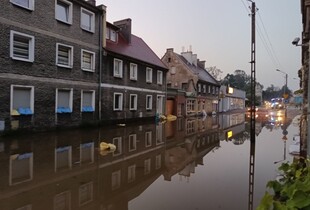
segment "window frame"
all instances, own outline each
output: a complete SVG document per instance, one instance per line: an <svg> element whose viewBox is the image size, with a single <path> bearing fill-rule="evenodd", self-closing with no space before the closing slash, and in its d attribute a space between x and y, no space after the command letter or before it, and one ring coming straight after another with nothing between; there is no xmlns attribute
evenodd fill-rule
<svg viewBox="0 0 310 210"><path fill-rule="evenodd" d="M73 55L74 51L73 46L68 45L60 43L56 43L56 65L60 67L69 68L73 68ZM59 63L59 48L60 46L68 49L68 65L63 64Z"/></svg>
<svg viewBox="0 0 310 210"><path fill-rule="evenodd" d="M81 49L81 68L83 71L94 72L95 72L95 64L96 58L95 60L96 53L94 52L83 49ZM83 64L84 64L83 56L85 52L86 53L87 53L91 55L90 62L91 60L90 67L91 68L85 68Z"/></svg>
<svg viewBox="0 0 310 210"><path fill-rule="evenodd" d="M148 110L152 110L152 99L153 101L152 97L154 96L150 95L146 95L146 107L145 105L147 111Z"/></svg>
<svg viewBox="0 0 310 210"><path fill-rule="evenodd" d="M95 90L81 90L81 110L79 111L84 112L95 112ZM83 101L84 97L84 93L89 93L93 94L90 96L92 97L91 102L91 106L89 106L93 109L91 110L85 110L83 105L84 99Z"/></svg>
<svg viewBox="0 0 310 210"><path fill-rule="evenodd" d="M134 80L137 81L138 73L137 75L138 71L138 65L134 63L130 63L130 80Z"/></svg>
<svg viewBox="0 0 310 210"><path fill-rule="evenodd" d="M129 104L130 108L129 106L130 111L132 111L137 110L138 96L137 94L130 94L130 99ZM132 105L132 100L134 100L133 103L134 103L134 107L130 106Z"/></svg>
<svg viewBox="0 0 310 210"><path fill-rule="evenodd" d="M157 70L157 83L158 85L162 85L163 83L163 72L161 70Z"/></svg>
<svg viewBox="0 0 310 210"><path fill-rule="evenodd" d="M73 4L70 2L66 0L55 0L55 18L56 20L61 22L64 23L71 25L72 24L73 14ZM59 14L57 14L58 2L60 2L63 4L61 5L66 5L68 9L68 15L67 13L68 17L68 20L63 20L63 19L59 17L58 18Z"/></svg>
<svg viewBox="0 0 310 210"><path fill-rule="evenodd" d="M152 83L152 71L153 69L149 67L146 67L146 82L148 83Z"/></svg>
<svg viewBox="0 0 310 210"><path fill-rule="evenodd" d="M55 97L56 97L55 102L55 113L57 114L68 113L72 113L73 111L73 88L56 88L56 92ZM58 105L59 97L58 99L59 91L69 91L69 105L70 111L66 112L59 112L58 109L59 106Z"/></svg>
<svg viewBox="0 0 310 210"><path fill-rule="evenodd" d="M114 57L113 64L113 76L118 78L122 78L123 76L123 61L119 59L115 58ZM116 66L116 63L120 64L119 65L119 73L116 73L116 68L115 70Z"/></svg>
<svg viewBox="0 0 310 210"><path fill-rule="evenodd" d="M15 5L23 8L29 10L34 11L34 4L35 6L34 0L25 0L29 2L28 3L29 6L28 7L18 3L18 2L15 1L17 0L10 0L11 3Z"/></svg>
<svg viewBox="0 0 310 210"><path fill-rule="evenodd" d="M27 34L18 32L13 30L11 30L10 33L10 57L15 60L17 60L29 62L34 62L34 58L35 44L35 37ZM14 38L15 36L19 36L20 37L28 40L28 58L25 58L14 55Z"/></svg>
<svg viewBox="0 0 310 210"><path fill-rule="evenodd" d="M21 114L15 109L14 108L14 88L28 90L28 89L30 90L29 107L32 113L28 115L33 115L34 113L34 86L30 86L16 85L11 85L10 102L10 115L13 116L20 115L24 115L26 114Z"/></svg>
<svg viewBox="0 0 310 210"><path fill-rule="evenodd" d="M95 31L95 13L91 12L91 11L86 9L82 7L81 6L80 19L80 26L83 30L94 33ZM90 24L89 22L90 26L89 27L85 27L82 23L83 15L82 17L83 11L85 15L86 14L90 16Z"/></svg>
<svg viewBox="0 0 310 210"><path fill-rule="evenodd" d="M123 93L115 92L113 95L113 111L122 111L123 109ZM119 107L115 107L116 103L115 104L116 100L116 96L120 96L119 101L118 100Z"/></svg>

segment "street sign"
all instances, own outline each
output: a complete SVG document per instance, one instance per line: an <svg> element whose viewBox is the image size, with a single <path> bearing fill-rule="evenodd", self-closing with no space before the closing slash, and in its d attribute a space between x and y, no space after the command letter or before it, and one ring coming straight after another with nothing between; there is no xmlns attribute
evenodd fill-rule
<svg viewBox="0 0 310 210"><path fill-rule="evenodd" d="M289 96L289 94L285 93L283 95L284 100L285 98L286 100Z"/></svg>

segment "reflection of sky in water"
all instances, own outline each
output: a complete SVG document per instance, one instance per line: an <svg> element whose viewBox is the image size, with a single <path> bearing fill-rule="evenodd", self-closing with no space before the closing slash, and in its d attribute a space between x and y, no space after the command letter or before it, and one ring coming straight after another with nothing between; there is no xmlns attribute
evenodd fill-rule
<svg viewBox="0 0 310 210"><path fill-rule="evenodd" d="M129 209L166 210L176 209L180 210L201 209L207 209L214 210L218 209L237 210L244 210L248 209L249 182L249 169L250 141L248 140L241 145L235 145L230 141L221 141L219 149L209 153L204 158L204 166L199 165L195 168L195 172L188 178L177 175L173 176L171 182L164 181L162 176L156 181L138 197L132 200L129 204ZM278 173L277 168L285 157L287 161L292 161L292 156L288 154L288 147L292 142L293 136L299 133L298 126L291 124L287 129L286 151L281 126L271 130L264 126L256 139L255 169L254 186L254 209L258 204L266 189L266 183L270 180L275 179ZM274 164L276 160L281 162Z"/></svg>

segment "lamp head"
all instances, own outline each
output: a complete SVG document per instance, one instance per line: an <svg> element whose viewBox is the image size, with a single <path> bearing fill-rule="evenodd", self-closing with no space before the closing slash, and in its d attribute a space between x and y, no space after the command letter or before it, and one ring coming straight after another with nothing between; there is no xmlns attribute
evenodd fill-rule
<svg viewBox="0 0 310 210"><path fill-rule="evenodd" d="M297 46L300 40L299 36L298 38L297 36L292 42L292 44Z"/></svg>

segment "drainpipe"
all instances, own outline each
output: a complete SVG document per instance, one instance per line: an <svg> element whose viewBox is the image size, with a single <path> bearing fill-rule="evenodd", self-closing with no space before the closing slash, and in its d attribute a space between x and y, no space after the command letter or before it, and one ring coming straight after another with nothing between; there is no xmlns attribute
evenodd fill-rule
<svg viewBox="0 0 310 210"><path fill-rule="evenodd" d="M99 87L98 93L99 91L98 104L98 117L99 121L101 121L102 113L101 115L102 106L101 108L102 100L102 94L101 85L102 79L103 61L103 52L104 54L103 47L103 32L105 21L105 13L106 9L104 5L102 5L102 11L103 9L101 16L100 14L99 23L99 82L98 89Z"/></svg>

